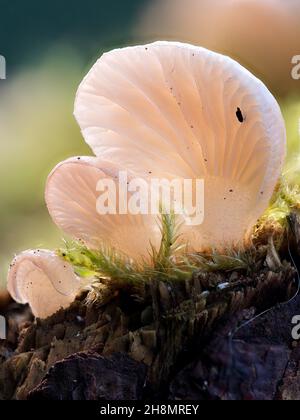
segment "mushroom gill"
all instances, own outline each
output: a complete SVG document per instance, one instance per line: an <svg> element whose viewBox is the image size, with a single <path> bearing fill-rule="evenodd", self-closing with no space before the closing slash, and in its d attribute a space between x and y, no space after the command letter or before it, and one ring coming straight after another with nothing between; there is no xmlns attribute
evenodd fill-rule
<svg viewBox="0 0 300 420"><path fill-rule="evenodd" d="M204 222L200 227L183 225L181 239L190 244L192 249L201 250L211 247L217 248L239 243L246 238L250 230L267 206L279 177L285 157L286 141L285 126L278 103L263 83L232 59L203 48L176 42L156 42L151 44L114 50L103 55L92 68L79 87L75 103L75 115L85 139L96 155L103 159L144 176L149 172L164 178L205 179L205 207ZM135 237L128 235L127 242L136 241ZM64 229L65 224L56 218L58 225Z"/></svg>

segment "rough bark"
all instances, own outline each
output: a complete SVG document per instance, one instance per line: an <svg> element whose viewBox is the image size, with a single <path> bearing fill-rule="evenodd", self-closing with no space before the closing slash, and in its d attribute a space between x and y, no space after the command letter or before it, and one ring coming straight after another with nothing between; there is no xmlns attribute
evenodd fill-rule
<svg viewBox="0 0 300 420"><path fill-rule="evenodd" d="M0 345L0 399L142 399L146 398L195 399L300 399L300 346L291 340L292 317L300 313L300 297L294 298L288 304L277 305L290 299L295 293L297 276L291 262L277 263L268 256L265 265L252 276L239 272L197 272L189 282L176 284L154 280L145 288L142 299L137 299L132 288L115 288L106 301L87 305L83 294L66 310L62 310L46 320L33 320L29 310L13 304L6 313L9 325L9 338ZM249 322L256 314L273 307L271 311ZM296 218L293 222L294 233L299 226Z"/></svg>
<svg viewBox="0 0 300 420"><path fill-rule="evenodd" d="M229 335L230 331L235 331L237 318L233 319L226 325L220 326L217 332L203 350L198 358L176 375L170 387L170 397L178 399L197 399L254 400L300 400L300 344L293 341L291 334L292 325L291 320L295 313L299 313L300 305L300 296L289 303L275 307L269 312L249 324L244 318L245 325L234 336ZM241 314L241 318L247 316L245 312Z"/></svg>

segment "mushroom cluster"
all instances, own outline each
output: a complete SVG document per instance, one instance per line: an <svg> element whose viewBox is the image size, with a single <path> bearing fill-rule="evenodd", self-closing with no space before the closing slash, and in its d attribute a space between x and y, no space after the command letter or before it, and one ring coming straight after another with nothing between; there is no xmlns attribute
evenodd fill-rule
<svg viewBox="0 0 300 420"><path fill-rule="evenodd" d="M75 116L81 128L84 138L93 150L95 157L75 157L61 163L50 173L46 187L46 203L52 219L62 230L92 249L97 249L104 244L115 248L133 259L147 256L150 244L155 247L159 246L161 234L155 215L112 214L102 215L97 212L97 183L104 178L118 179L120 170L126 170L130 177L140 177L148 181L153 177L171 179L203 179L205 187L205 207L204 222L198 226L181 225L180 240L196 251L241 244L247 241L251 229L268 205L281 171L285 156L286 138L284 122L277 102L262 82L232 59L200 47L174 42L156 42L151 44L114 50L103 55L92 68L79 87L75 103ZM49 251L37 254L30 250L16 258L8 276L8 289L17 301L30 303L36 316L44 317L69 304L80 285L80 281L66 263Z"/></svg>

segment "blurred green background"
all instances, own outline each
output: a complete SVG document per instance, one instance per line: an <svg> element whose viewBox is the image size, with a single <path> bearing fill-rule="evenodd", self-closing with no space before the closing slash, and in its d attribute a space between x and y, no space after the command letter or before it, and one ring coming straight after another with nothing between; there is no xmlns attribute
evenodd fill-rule
<svg viewBox="0 0 300 420"><path fill-rule="evenodd" d="M0 80L0 149L2 160L0 167L0 286L5 286L7 267L14 254L28 248L57 247L60 243L62 235L52 222L47 212L44 202L44 187L46 178L51 169L62 160L71 156L92 153L82 139L80 131L73 117L73 104L76 90L81 80L90 67L103 51L131 42L131 30L143 8L143 0L92 0L65 2L58 0L45 1L29 0L25 2L13 0L0 0L0 54L6 58L7 66L7 80Z"/></svg>
<svg viewBox="0 0 300 420"><path fill-rule="evenodd" d="M0 149L2 161L0 167L0 286L4 286L8 265L14 254L28 248L54 248L59 245L62 235L52 222L45 207L43 194L46 177L51 169L60 161L71 156L92 153L85 144L72 114L75 92L82 78L102 52L116 47L159 39L173 39L192 42L231 55L260 77L270 88L281 104L287 124L289 143L289 167L298 168L300 101L300 82L291 78L291 57L300 53L300 2L296 0L102 0L92 0L65 2L56 0L40 2L36 0L0 0L0 54L6 57L7 65L7 80L0 80Z"/></svg>

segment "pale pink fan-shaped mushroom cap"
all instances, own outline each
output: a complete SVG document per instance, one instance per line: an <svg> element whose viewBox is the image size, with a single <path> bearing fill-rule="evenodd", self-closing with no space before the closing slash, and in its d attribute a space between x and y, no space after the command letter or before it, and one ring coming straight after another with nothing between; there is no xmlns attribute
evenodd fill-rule
<svg viewBox="0 0 300 420"><path fill-rule="evenodd" d="M70 305L74 299L80 287L80 280L75 274L71 265L56 255L54 252L46 250L28 250L18 255L11 264L8 276L7 287L9 292L14 300L22 304L29 303L34 315L41 318L46 318L61 308L64 308Z"/></svg>
<svg viewBox="0 0 300 420"><path fill-rule="evenodd" d="M115 245L132 256L144 254L149 242L157 243L157 231L152 217L126 215L121 218L106 216L96 217L96 199L95 184L98 173L101 177L101 162L105 161L141 176L151 173L159 177L205 179L205 210L204 223L200 226L182 226L181 238L196 250L235 244L243 241L268 204L280 174L285 157L286 137L284 122L278 104L264 84L234 60L203 48L177 42L156 42L151 44L114 50L103 55L92 68L79 87L75 103L75 115L85 139L99 159L96 165L93 160L78 164L64 163L56 168L49 178L46 197L49 210L55 221L62 229L94 246L112 239Z"/></svg>
<svg viewBox="0 0 300 420"><path fill-rule="evenodd" d="M73 157L59 164L48 177L45 196L49 212L55 223L71 236L83 242L92 249L98 249L109 246L116 249L122 253L136 259L140 256L147 257L150 247L150 238L153 245L157 247L160 241L160 232L156 217L149 215L113 214L100 215L97 209L97 199L100 194L97 190L97 184L102 179L111 179L118 185L119 172L121 167L94 157ZM128 180L138 175L132 172L128 171ZM116 189L117 195L116 205L118 209L118 189Z"/></svg>

